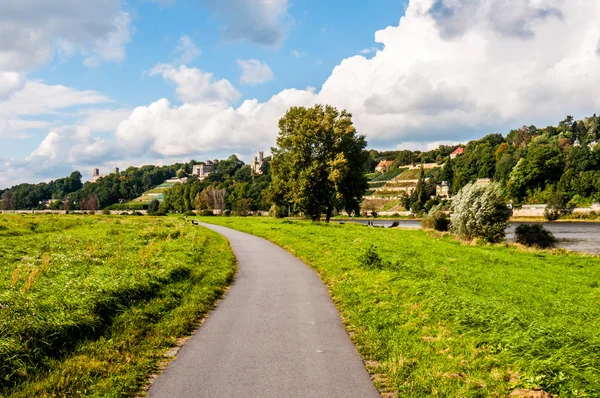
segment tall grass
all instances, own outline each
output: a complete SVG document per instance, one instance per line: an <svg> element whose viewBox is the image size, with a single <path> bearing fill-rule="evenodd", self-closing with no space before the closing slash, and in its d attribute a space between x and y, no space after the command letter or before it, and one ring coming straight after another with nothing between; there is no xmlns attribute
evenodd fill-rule
<svg viewBox="0 0 600 398"><path fill-rule="evenodd" d="M509 245L481 246L460 244L449 236L426 231L377 229L356 225L329 225L299 221L247 218L215 218L206 220L267 238L296 255L316 269L327 286L353 340L382 391L409 397L478 397L482 396L505 397L515 390L539 388L562 397L600 397L600 259L556 251L522 250Z"/></svg>
<svg viewBox="0 0 600 398"><path fill-rule="evenodd" d="M148 375L157 370L164 352L194 328L231 281L234 271L234 257L225 239L214 233L173 218L133 217L1 215L0 223L8 227L0 230L0 395L23 396L135 396L146 383Z"/></svg>

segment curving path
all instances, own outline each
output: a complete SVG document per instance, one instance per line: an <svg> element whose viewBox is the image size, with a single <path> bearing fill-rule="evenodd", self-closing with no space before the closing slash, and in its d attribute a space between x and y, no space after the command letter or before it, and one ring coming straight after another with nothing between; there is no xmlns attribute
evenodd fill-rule
<svg viewBox="0 0 600 398"><path fill-rule="evenodd" d="M379 397L360 357L345 331L339 315L324 286L315 272L302 262L279 247L263 239L224 227L201 224L223 235L229 240L238 260L239 270L231 289L195 335L182 347L177 357L158 378L149 390L149 397L303 397L355 397L360 398Z"/></svg>

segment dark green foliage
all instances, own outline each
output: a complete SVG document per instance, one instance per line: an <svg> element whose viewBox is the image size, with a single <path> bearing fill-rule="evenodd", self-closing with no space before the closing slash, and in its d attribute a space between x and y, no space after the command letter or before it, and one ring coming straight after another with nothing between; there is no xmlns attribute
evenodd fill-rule
<svg viewBox="0 0 600 398"><path fill-rule="evenodd" d="M189 210L187 211L183 214L186 217L191 217L196 216L196 213L192 212L194 211Z"/></svg>
<svg viewBox="0 0 600 398"><path fill-rule="evenodd" d="M450 221L444 210L444 207L441 205L437 205L432 207L430 211L422 218L421 224L424 229L433 229L439 231L448 231L450 223Z"/></svg>
<svg viewBox="0 0 600 398"><path fill-rule="evenodd" d="M36 209L45 208L39 202L50 199L57 199L61 200L67 195L82 189L81 174L75 170L69 177L58 179L49 183L29 184L22 184L14 186L2 196L6 196L8 192L12 196L5 206L4 201L10 198L3 198L3 207L7 206L6 210L13 209L17 210Z"/></svg>
<svg viewBox="0 0 600 398"><path fill-rule="evenodd" d="M361 254L358 259L360 264L363 268L370 269L381 269L385 266L384 261L380 256L377 251L377 247L372 244L366 248Z"/></svg>
<svg viewBox="0 0 600 398"><path fill-rule="evenodd" d="M568 208L568 199L564 194L558 193L553 194L548 202L548 205L544 211L544 217L549 221L555 221L563 216L571 213L572 209Z"/></svg>
<svg viewBox="0 0 600 398"><path fill-rule="evenodd" d="M515 231L517 244L518 243L528 246L537 246L543 248L547 248L552 246L556 243L556 239L552 233L544 228L542 224L522 224L517 227Z"/></svg>
<svg viewBox="0 0 600 398"><path fill-rule="evenodd" d="M200 214L198 215L203 216L213 216L214 214L212 210L202 210Z"/></svg>
<svg viewBox="0 0 600 398"><path fill-rule="evenodd" d="M152 215L156 213L159 209L160 203L158 200L154 199L153 200L149 202L147 210L148 210L148 214Z"/></svg>
<svg viewBox="0 0 600 398"><path fill-rule="evenodd" d="M364 173L364 166L369 156L365 149L367 144L364 136L358 135L352 123L351 114L345 111L340 112L331 106L317 105L311 108L293 107L279 120L279 131L276 148L272 148L273 156L272 168L273 180L271 195L272 203L284 208L292 204L308 218L319 221L321 214L325 214L328 222L335 209L344 209L350 215L359 213L363 195L368 186Z"/></svg>

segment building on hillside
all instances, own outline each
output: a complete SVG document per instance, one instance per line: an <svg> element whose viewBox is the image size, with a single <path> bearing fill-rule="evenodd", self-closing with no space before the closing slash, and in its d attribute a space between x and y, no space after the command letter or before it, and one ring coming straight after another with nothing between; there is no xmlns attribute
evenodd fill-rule
<svg viewBox="0 0 600 398"><path fill-rule="evenodd" d="M193 166L192 175L196 177L201 180L202 180L209 176L213 171L214 167L218 164L218 160L215 159L214 161L208 160L204 163L196 165Z"/></svg>
<svg viewBox="0 0 600 398"><path fill-rule="evenodd" d="M590 149L594 149L598 144L599 143L595 140L591 141L588 145Z"/></svg>
<svg viewBox="0 0 600 398"><path fill-rule="evenodd" d="M254 156L253 160L250 162L250 166L253 174L257 174L260 175L263 173L262 170L262 166L264 162L264 152L260 151L259 153L258 151L258 157Z"/></svg>
<svg viewBox="0 0 600 398"><path fill-rule="evenodd" d="M91 182L96 182L99 178L103 177L100 175L100 171L99 168L94 168L93 170Z"/></svg>
<svg viewBox="0 0 600 398"><path fill-rule="evenodd" d="M450 154L450 158L453 159L454 159L458 156L464 154L464 148L460 147L458 148Z"/></svg>
<svg viewBox="0 0 600 398"><path fill-rule="evenodd" d="M580 147L581 145L581 144L578 138L576 138L573 144L574 147Z"/></svg>
<svg viewBox="0 0 600 398"><path fill-rule="evenodd" d="M442 184L440 184L436 185L436 196L440 198L445 199L450 198L450 190L451 186L450 185L447 181L443 181Z"/></svg>
<svg viewBox="0 0 600 398"><path fill-rule="evenodd" d="M475 182L476 185L488 185L492 184L492 180L489 178L480 178L482 179L477 179Z"/></svg>
<svg viewBox="0 0 600 398"><path fill-rule="evenodd" d="M391 160L383 160L376 166L375 171L382 173L386 172L393 164L393 161Z"/></svg>
<svg viewBox="0 0 600 398"><path fill-rule="evenodd" d="M99 179L106 176L107 175L101 175L100 173L100 169L98 168L93 168L93 170L91 182L94 183ZM118 167L116 167L113 169L113 173L118 174L119 174L120 171Z"/></svg>

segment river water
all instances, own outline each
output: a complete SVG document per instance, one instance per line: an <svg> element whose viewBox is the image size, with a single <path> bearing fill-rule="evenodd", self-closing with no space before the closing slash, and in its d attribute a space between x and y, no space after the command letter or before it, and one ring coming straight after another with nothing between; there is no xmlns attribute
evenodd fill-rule
<svg viewBox="0 0 600 398"><path fill-rule="evenodd" d="M595 254L600 254L600 223L566 222L560 222L558 223L544 223L544 227L548 230L553 233L558 240L557 246L571 251L584 252ZM415 220L398 220L401 228L421 229L420 222ZM507 229L507 240L511 241L515 240L514 232L516 227L522 223L518 222L513 222ZM374 226L383 227L390 227L394 221L386 220L376 220L371 221ZM367 220L349 220L341 222L353 222L367 225Z"/></svg>

